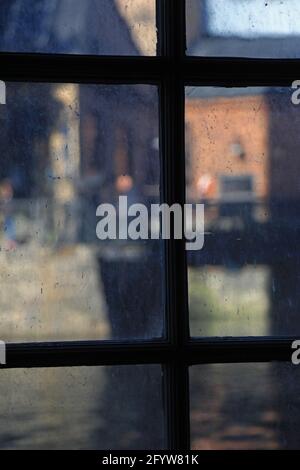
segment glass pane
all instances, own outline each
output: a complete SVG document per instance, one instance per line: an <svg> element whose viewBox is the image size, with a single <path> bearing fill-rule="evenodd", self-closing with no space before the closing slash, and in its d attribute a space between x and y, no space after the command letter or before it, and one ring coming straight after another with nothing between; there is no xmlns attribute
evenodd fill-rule
<svg viewBox="0 0 300 470"><path fill-rule="evenodd" d="M274 0L270 1L260 0L186 0L187 20L187 40L188 54L196 56L220 56L243 57L272 58L300 58L300 5L298 0Z"/></svg>
<svg viewBox="0 0 300 470"><path fill-rule="evenodd" d="M6 0L2 0L0 8L0 22L1 26L0 41L0 51L82 54L107 55L156 55L155 0Z"/></svg>
<svg viewBox="0 0 300 470"><path fill-rule="evenodd" d="M157 89L150 86L108 86L64 84L18 84L6 83L6 104L0 107L1 128L0 133L1 164L0 169L0 272L1 282L0 309L1 339L7 341L143 338L161 337L163 328L163 258L162 245L159 240L99 240L96 230L101 218L95 215L99 204L112 204L116 211L116 225L121 220L118 216L119 196L126 197L129 205L159 200L159 169Z"/></svg>
<svg viewBox="0 0 300 470"><path fill-rule="evenodd" d="M300 239L300 188L299 184L300 168L299 152L300 148L300 115L296 100L298 90L287 88L219 88L197 87L186 89L186 138L187 198L193 203L203 203L205 210L205 238L202 250L189 252L189 296L192 334L198 336L267 335L300 334L299 297L300 256L298 247Z"/></svg>
<svg viewBox="0 0 300 470"><path fill-rule="evenodd" d="M159 366L117 366L115 367L85 367L7 370L2 370L0 380L0 410L1 414L0 437L0 449L70 449L74 450L85 449L160 449L164 447L164 424L161 388L161 371Z"/></svg>
<svg viewBox="0 0 300 470"><path fill-rule="evenodd" d="M192 367L190 371L191 425L191 440L193 449L202 450L247 450L270 449L300 449L300 443L300 368L287 363L274 363L272 364L236 364L208 365Z"/></svg>

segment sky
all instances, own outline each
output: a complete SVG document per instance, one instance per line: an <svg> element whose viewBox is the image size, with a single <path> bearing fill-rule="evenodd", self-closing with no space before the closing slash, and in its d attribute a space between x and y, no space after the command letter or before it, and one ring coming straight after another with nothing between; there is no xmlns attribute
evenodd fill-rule
<svg viewBox="0 0 300 470"><path fill-rule="evenodd" d="M236 36L248 38L253 38L261 36L270 37L274 37L292 35L300 35L300 0L207 0L207 8L209 32L216 35L225 36Z"/></svg>

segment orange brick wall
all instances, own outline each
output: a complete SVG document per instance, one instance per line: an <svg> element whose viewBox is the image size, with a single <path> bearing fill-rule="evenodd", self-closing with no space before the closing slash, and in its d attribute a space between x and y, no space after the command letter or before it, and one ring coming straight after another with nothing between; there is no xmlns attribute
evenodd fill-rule
<svg viewBox="0 0 300 470"><path fill-rule="evenodd" d="M196 187L200 177L204 175L210 175L213 180L208 196L212 198L218 198L218 176L223 175L253 174L254 178L255 190L258 197L266 197L269 186L268 170L269 162L269 133L268 104L263 96L248 96L244 97L201 99L187 99L186 110L186 117L187 135L186 142L189 167L187 171L190 181L190 194L197 199L199 192ZM238 141L244 150L244 157L237 156L232 149L232 145Z"/></svg>

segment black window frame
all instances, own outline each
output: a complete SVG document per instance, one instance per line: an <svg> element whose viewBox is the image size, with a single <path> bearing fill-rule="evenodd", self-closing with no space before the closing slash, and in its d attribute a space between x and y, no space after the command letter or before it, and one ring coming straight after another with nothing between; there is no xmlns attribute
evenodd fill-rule
<svg viewBox="0 0 300 470"><path fill-rule="evenodd" d="M157 0L158 55L154 57L99 56L51 54L0 53L1 80L19 82L134 84L155 84L159 91L161 176L162 200L170 205L174 203L184 204L186 191L185 168L185 86L224 86L228 87L259 86L290 86L300 70L300 59L263 59L200 57L190 57L186 55L185 12L185 0ZM167 448L171 450L188 450L190 446L189 397L189 367L196 364L289 361L291 356L291 343L296 337L277 337L191 338L189 332L187 264L184 240L171 240L165 242L165 279L166 283L165 339L149 341L83 341L20 343L7 343L7 364L1 368L16 368L148 364L160 364L163 368L163 377Z"/></svg>

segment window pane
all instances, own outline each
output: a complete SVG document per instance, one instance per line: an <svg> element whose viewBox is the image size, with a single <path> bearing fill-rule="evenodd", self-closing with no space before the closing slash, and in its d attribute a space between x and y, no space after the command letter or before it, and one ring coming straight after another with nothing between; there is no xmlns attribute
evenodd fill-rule
<svg viewBox="0 0 300 470"><path fill-rule="evenodd" d="M270 1L260 0L186 0L187 18L187 38L188 54L198 56L220 56L243 57L272 58L300 58L300 5L298 0L274 0Z"/></svg>
<svg viewBox="0 0 300 470"><path fill-rule="evenodd" d="M2 370L0 380L0 408L1 412L0 449L112 449L159 449L164 447L164 430L161 385L161 371L159 366L118 366L114 367L83 367L36 369Z"/></svg>
<svg viewBox="0 0 300 470"><path fill-rule="evenodd" d="M149 205L151 201L159 200L159 170L157 89L150 86L109 86L62 84L7 84L7 104L0 107L1 128L0 133L1 162L0 171L0 270L1 282L0 309L1 339L8 341L42 340L148 338L161 337L163 328L163 252L160 240L99 240L95 230L102 217L96 217L96 209L101 204L111 204L116 212L115 223L119 228L119 196L127 197L128 208L135 202Z"/></svg>
<svg viewBox="0 0 300 470"><path fill-rule="evenodd" d="M300 257L299 253L300 221L300 188L299 184L300 168L300 136L299 132L300 118L298 106L292 103L292 91L294 103L296 90L277 88L219 88L198 87L186 89L186 135L187 197L190 202L205 204L205 237L203 250L189 252L189 293L192 334L196 336L271 335L296 334L300 332L299 296Z"/></svg>
<svg viewBox="0 0 300 470"><path fill-rule="evenodd" d="M105 55L156 55L155 0L29 0L2 0L0 8L0 22L1 26L0 41L0 50L12 52L32 52Z"/></svg>
<svg viewBox="0 0 300 470"><path fill-rule="evenodd" d="M235 364L209 365L192 367L190 371L191 425L191 434L192 448L199 450L243 450L272 449L300 449L300 435L299 431L300 417L300 369L287 363L274 363L272 364Z"/></svg>

